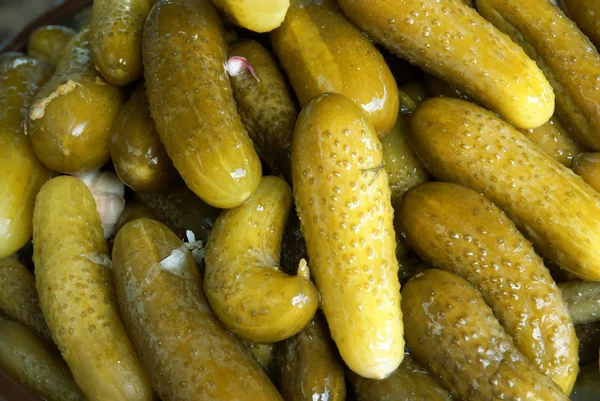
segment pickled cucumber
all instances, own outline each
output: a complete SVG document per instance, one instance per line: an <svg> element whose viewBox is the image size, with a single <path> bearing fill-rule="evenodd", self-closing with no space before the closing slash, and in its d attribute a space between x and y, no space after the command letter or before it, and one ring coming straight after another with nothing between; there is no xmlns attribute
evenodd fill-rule
<svg viewBox="0 0 600 401"><path fill-rule="evenodd" d="M47 25L39 28L32 32L29 38L27 46L28 52L29 55L46 61L54 65L56 65L60 59L67 44L76 33L74 30L60 25Z"/></svg>
<svg viewBox="0 0 600 401"><path fill-rule="evenodd" d="M0 319L0 367L6 372L18 383L27 388L47 401L86 401L85 397L74 381L71 373L60 356L25 327L15 322Z"/></svg>
<svg viewBox="0 0 600 401"><path fill-rule="evenodd" d="M582 177L584 181L594 188L596 191L600 192L600 153L582 153L574 158L572 164L572 168L575 173Z"/></svg>
<svg viewBox="0 0 600 401"><path fill-rule="evenodd" d="M163 270L151 281L146 280L152 268L171 255L173 251L182 247L182 243L175 234L159 222L147 219L138 219L127 224L118 232L113 249L113 266L119 305L129 333L151 375L154 386L163 401L185 400L220 401L252 400L261 401L282 401L281 397L238 339L226 332L212 313L202 289L202 279L190 254L185 248L181 252L183 262L175 273Z"/></svg>
<svg viewBox="0 0 600 401"><path fill-rule="evenodd" d="M566 17L560 9L547 0L476 0L477 8L480 14L494 24L497 28L510 36L537 63L554 89L556 96L556 114L562 121L569 122L567 127L578 141L588 148L600 151L600 114L596 111L600 106L600 92L597 78L600 74L600 56L588 38L584 36L574 23Z"/></svg>
<svg viewBox="0 0 600 401"><path fill-rule="evenodd" d="M503 329L477 290L466 281L450 272L435 269L431 269L417 275L404 286L402 293L402 308L405 312L406 340L413 354L456 398L471 401L494 400L555 400L568 401L567 397L551 379L538 372L515 347L511 338Z"/></svg>
<svg viewBox="0 0 600 401"><path fill-rule="evenodd" d="M0 311L4 312L10 319L27 327L34 332L37 336L51 344L53 343L49 330L43 316L39 303L39 299L33 274L29 272L25 266L15 259L9 258L0 259Z"/></svg>
<svg viewBox="0 0 600 401"><path fill-rule="evenodd" d="M375 40L381 43L397 55L424 69L427 73L437 76L459 89L468 92L478 101L501 115L515 126L524 129L536 128L549 120L554 111L554 94L552 88L538 67L520 47L486 21L472 8L457 0L398 1L394 0L340 0L340 5L349 19Z"/></svg>
<svg viewBox="0 0 600 401"><path fill-rule="evenodd" d="M559 286L574 324L582 324L600 321L600 283L580 281L568 281L570 282L560 283Z"/></svg>
<svg viewBox="0 0 600 401"><path fill-rule="evenodd" d="M127 102L122 108L112 127L111 157L119 178L127 185L138 192L152 192L168 189L170 185L177 181L178 174L166 152L157 132L149 110L144 84L140 83L136 88Z"/></svg>
<svg viewBox="0 0 600 401"><path fill-rule="evenodd" d="M30 110L27 121L27 130L38 158L50 169L67 174L75 174L101 167L110 157L110 128L118 113L124 99L124 94L121 90L106 83L93 68L89 57L88 42L89 30L85 27L68 44L52 78L40 89Z"/></svg>
<svg viewBox="0 0 600 401"><path fill-rule="evenodd" d="M107 258L108 251L99 217L93 197L84 183L75 177L59 176L47 182L37 195L33 221L34 257L38 292L42 311L55 341L74 376L75 380L89 400L133 400L155 400L150 382L127 335L119 314L112 283L112 270L99 261Z"/></svg>
<svg viewBox="0 0 600 401"><path fill-rule="evenodd" d="M461 99L465 100L470 101L472 100L470 96L462 91L449 84L442 79L430 74L425 74L424 81L427 92L430 97L449 97Z"/></svg>
<svg viewBox="0 0 600 401"><path fill-rule="evenodd" d="M561 7L568 16L576 22L578 26L585 34L596 45L596 49L600 47L600 4L595 0L557 0Z"/></svg>
<svg viewBox="0 0 600 401"><path fill-rule="evenodd" d="M393 126L397 117L399 106L397 86L390 70L379 52L364 35L347 20L339 9L335 0L293 0L283 25L270 34L274 50L283 68L287 74L302 107L306 106L313 97L329 92L340 93L360 106L370 119L379 136L385 136Z"/></svg>
<svg viewBox="0 0 600 401"><path fill-rule="evenodd" d="M292 166L294 196L303 234L305 238L311 267L322 301L321 306L328 322L332 337L348 367L363 377L381 379L389 375L399 366L404 354L403 330L398 277L398 266L395 254L396 243L392 221L393 213L387 176L383 170L383 157L382 146L372 125L362 110L351 101L338 94L326 94L313 99L300 114L295 130L292 151Z"/></svg>
<svg viewBox="0 0 600 401"><path fill-rule="evenodd" d="M156 220L156 219L150 208L140 201L138 200L134 200L126 203L120 215L115 227L115 231L116 233L126 224L131 221L141 218L147 218ZM183 239L183 231L181 236Z"/></svg>
<svg viewBox="0 0 600 401"><path fill-rule="evenodd" d="M270 379L271 378L275 377L276 365L276 344L272 343L267 344L248 342L244 341L243 343L246 348L250 354L257 363Z"/></svg>
<svg viewBox="0 0 600 401"><path fill-rule="evenodd" d="M600 222L597 218L600 213L600 195L571 171L540 150L522 134L487 110L462 100L446 98L436 98L425 101L411 119L410 127L417 153L437 180L459 183L483 193L507 214L544 256L583 279L590 280L600 280Z"/></svg>
<svg viewBox="0 0 600 401"><path fill-rule="evenodd" d="M143 42L144 73L150 109L158 132L167 152L189 188L208 204L221 208L232 208L245 203L259 187L262 171L259 158L237 112L229 81L223 66L227 60L225 34L219 15L209 0L174 0L160 2L153 8L145 24Z"/></svg>
<svg viewBox="0 0 600 401"><path fill-rule="evenodd" d="M301 261L296 277L280 272L279 263L281 244L286 221L292 205L292 194L289 185L279 177L265 176L253 197L245 204L237 208L225 211L218 218L206 245L204 288L212 309L227 329L247 341L269 343L283 340L300 332L313 317L319 302L317 290L310 280L310 272L306 262Z"/></svg>
<svg viewBox="0 0 600 401"><path fill-rule="evenodd" d="M257 32L261 33L270 31L280 26L284 19L290 5L290 0L213 0L216 6L228 17L241 27Z"/></svg>
<svg viewBox="0 0 600 401"><path fill-rule="evenodd" d="M568 394L574 385L578 371L577 340L565 301L541 259L508 217L490 201L475 191L455 184L435 182L414 187L405 195L401 207L395 211L408 243L424 261L452 272L467 280L478 289L506 331L513 339L517 348L539 371L552 379Z"/></svg>
<svg viewBox="0 0 600 401"><path fill-rule="evenodd" d="M272 175L282 172L291 180L291 146L293 132L299 110L275 58L260 43L250 40L243 40L229 46L229 57L242 57L246 59L255 73L256 79L248 70L240 75L230 77L233 93L240 116L253 141L259 155L268 166Z"/></svg>
<svg viewBox="0 0 600 401"><path fill-rule="evenodd" d="M32 147L30 139L23 132L23 122L28 109L37 91L52 75L52 66L35 58L16 53L14 54L3 54L0 63L0 258L5 258L17 251L30 239L32 232L32 220L35 197L39 189L51 174L38 159Z"/></svg>

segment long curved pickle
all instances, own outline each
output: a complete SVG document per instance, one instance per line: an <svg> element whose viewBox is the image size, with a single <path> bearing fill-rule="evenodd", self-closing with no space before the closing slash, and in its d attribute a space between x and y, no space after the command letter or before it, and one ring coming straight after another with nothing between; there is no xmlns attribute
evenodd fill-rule
<svg viewBox="0 0 600 401"><path fill-rule="evenodd" d="M585 324L600 321L600 283L595 282L577 281L571 281L558 284L574 324Z"/></svg>
<svg viewBox="0 0 600 401"><path fill-rule="evenodd" d="M246 59L252 72L247 68L241 73L230 77L233 93L240 116L262 160L269 166L272 176L282 172L291 180L291 147L294 128L299 112L296 102L277 61L271 53L258 42L251 40L242 40L229 45L229 57L242 57Z"/></svg>
<svg viewBox="0 0 600 401"><path fill-rule="evenodd" d="M413 354L433 376L439 379L455 398L472 401L496 400L551 401L568 401L568 397L551 379L537 371L517 349L477 290L465 280L445 270L430 269L418 274L405 285L402 292L402 308L405 312L406 340Z"/></svg>
<svg viewBox="0 0 600 401"><path fill-rule="evenodd" d="M53 341L40 307L34 276L24 265L12 257L0 259L0 311L4 312L10 319L27 327L34 332L37 336L51 344Z"/></svg>
<svg viewBox="0 0 600 401"><path fill-rule="evenodd" d="M149 192L165 190L172 184L177 181L178 175L160 139L153 120L150 115L144 84L140 83L133 92L130 98L122 108L112 127L111 156L117 174L122 181L137 192Z"/></svg>
<svg viewBox="0 0 600 401"><path fill-rule="evenodd" d="M583 178L583 180L600 193L600 153L594 152L592 153L583 153L576 156L573 160L571 167L575 173Z"/></svg>
<svg viewBox="0 0 600 401"><path fill-rule="evenodd" d="M473 9L458 0L434 0L412 1L380 0L338 0L347 17L376 41L381 43L392 52L471 95L478 101L499 114L518 128L528 129L537 127L549 120L554 111L554 94L552 88L538 67L519 46L485 20Z"/></svg>
<svg viewBox="0 0 600 401"><path fill-rule="evenodd" d="M94 0L92 16L90 27L90 54L95 67L106 81L113 85L120 86L133 82L141 76L143 71L142 62L142 36L145 21L155 0Z"/></svg>
<svg viewBox="0 0 600 401"><path fill-rule="evenodd" d="M32 236L32 220L35 196L45 181L49 179L50 173L38 159L32 147L30 139L23 132L23 123L29 107L37 91L52 75L52 66L38 59L20 54L3 54L0 63L0 223L0 258L5 258L20 250Z"/></svg>
<svg viewBox="0 0 600 401"><path fill-rule="evenodd" d="M246 202L258 188L262 174L260 161L239 116L230 85L224 66L227 60L227 47L224 29L217 11L208 0L175 0L157 3L150 13L144 28L143 51L146 85L150 108L157 130L169 156L189 188L210 205L221 208L233 208Z"/></svg>
<svg viewBox="0 0 600 401"><path fill-rule="evenodd" d="M113 249L113 266L119 305L128 331L151 376L154 387L163 401L189 400L210 401L230 401L245 400L268 401L283 401L275 388L238 339L226 332L212 312L202 289L202 278L190 253L175 234L161 223L148 219L139 219L128 223L118 232ZM149 274L155 267L175 252L182 256L172 270L160 270L153 280L148 280Z"/></svg>
<svg viewBox="0 0 600 401"><path fill-rule="evenodd" d="M222 212L217 220L206 245L204 288L212 309L227 329L245 340L266 343L281 341L298 333L307 325L314 315L319 301L318 293L310 278L310 271L305 261L301 261L297 276L290 276L280 271L279 265L281 246L286 221L292 206L292 193L288 184L280 178L266 175L252 198L242 206Z"/></svg>
<svg viewBox="0 0 600 401"><path fill-rule="evenodd" d="M59 25L47 25L39 28L32 32L29 37L27 47L28 55L39 58L48 62L53 65L57 64L62 56L64 50L68 43L76 33L75 31L67 27Z"/></svg>
<svg viewBox="0 0 600 401"><path fill-rule="evenodd" d="M155 399L149 379L126 332L119 314L112 282L112 271L106 264L108 251L94 199L85 184L76 177L60 176L48 181L37 195L34 216L34 261L36 269L36 284L43 314L63 357L69 366L77 383L90 401L149 401Z"/></svg>
<svg viewBox="0 0 600 401"><path fill-rule="evenodd" d="M290 0L213 0L213 2L228 18L232 20L238 25L244 28L260 33L268 32L280 26L285 17L290 5Z"/></svg>
<svg viewBox="0 0 600 401"><path fill-rule="evenodd" d="M589 40L577 27L575 23L566 17L562 11L548 0L477 0L477 8L480 14L513 39L539 66L554 89L556 97L556 113L562 121L568 122L568 128L579 142L588 148L600 151L600 86L598 79L600 75L600 56Z"/></svg>
<svg viewBox="0 0 600 401"><path fill-rule="evenodd" d="M410 121L410 127L417 153L437 180L458 183L481 192L508 215L542 255L583 279L600 281L600 219L600 195L570 170L542 151L522 134L492 113L478 106L458 99L434 98L423 103Z"/></svg>
<svg viewBox="0 0 600 401"><path fill-rule="evenodd" d="M518 230L512 221L497 207L482 195L466 187L450 183L432 182L415 187L405 194L401 207L395 211L411 248L425 261L452 272L465 279L477 288L517 347L536 369L551 378L568 394L574 385L578 371L577 339L569 313L560 291L531 244Z"/></svg>
<svg viewBox="0 0 600 401"><path fill-rule="evenodd" d="M292 150L292 166L294 196L312 270L321 298L321 307L328 322L331 334L346 365L356 373L366 378L383 379L398 367L404 355L403 329L398 276L398 265L395 253L396 245L393 224L393 213L387 176L384 171L382 146L372 125L359 107L340 94L325 94L312 100L301 113L296 126Z"/></svg>
<svg viewBox="0 0 600 401"><path fill-rule="evenodd" d="M75 382L71 373L64 362L56 352L43 342L24 326L18 323L6 320L0 320L0 367L12 377L16 382L32 391L47 401L86 401L85 397Z"/></svg>
<svg viewBox="0 0 600 401"><path fill-rule="evenodd" d="M124 100L124 91L106 83L91 64L88 47L89 29L84 28L68 44L52 78L40 89L30 110L27 120L27 133L30 137L35 151L40 160L50 169L67 174L75 174L99 168L110 159L110 128Z"/></svg>
<svg viewBox="0 0 600 401"><path fill-rule="evenodd" d="M575 21L581 30L596 46L596 48L600 48L600 4L595 0L558 0L559 5L568 16Z"/></svg>
<svg viewBox="0 0 600 401"><path fill-rule="evenodd" d="M399 111L399 103L397 86L392 74L382 55L368 39L344 17L335 0L292 0L292 4L281 27L271 33L271 39L274 50L284 70L287 74L302 107L306 106L310 100L316 96L329 92L340 93L360 106L370 119L380 137L386 135L393 126Z"/></svg>

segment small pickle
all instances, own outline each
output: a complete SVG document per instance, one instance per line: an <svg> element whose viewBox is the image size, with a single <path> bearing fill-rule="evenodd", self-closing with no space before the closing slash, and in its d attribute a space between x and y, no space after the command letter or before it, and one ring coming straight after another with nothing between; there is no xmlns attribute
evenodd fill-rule
<svg viewBox="0 0 600 401"><path fill-rule="evenodd" d="M155 399L151 385L120 318L112 284L112 275L101 223L92 194L83 182L76 177L60 176L48 181L37 195L33 221L34 257L38 292L42 311L54 338L77 383L90 401L149 401Z"/></svg>
<svg viewBox="0 0 600 401"><path fill-rule="evenodd" d="M511 37L539 66L554 89L556 96L556 114L563 121L568 122L568 128L576 139L583 145L593 150L600 151L600 95L597 78L600 74L600 56L587 37L585 37L575 24L564 15L561 10L548 0L476 0L477 9L482 16L494 24L497 28ZM499 65L504 69L507 64L503 63Z"/></svg>
<svg viewBox="0 0 600 401"><path fill-rule="evenodd" d="M501 115L517 127L527 129L537 127L548 121L554 111L554 94L552 88L538 67L520 47L486 21L472 8L457 0L434 0L412 1L382 0L339 0L340 5L350 20L375 40L386 46L390 51L446 81L452 85L471 94L480 102Z"/></svg>
<svg viewBox="0 0 600 401"><path fill-rule="evenodd" d="M28 271L26 267L14 258L8 258L0 259L0 311L4 312L10 319L26 326L36 334L37 336L51 344L53 343L51 335L43 316L39 303L39 299L33 274Z"/></svg>
<svg viewBox="0 0 600 401"><path fill-rule="evenodd" d="M39 58L55 66L59 61L67 44L76 33L74 30L60 25L47 25L39 28L32 32L29 38L27 46L28 53L30 56Z"/></svg>
<svg viewBox="0 0 600 401"><path fill-rule="evenodd" d="M256 343L243 341L244 345L250 354L257 363L270 379L271 378L275 377L276 365L275 367L276 359L276 344L272 343L266 344Z"/></svg>
<svg viewBox="0 0 600 401"><path fill-rule="evenodd" d="M120 86L128 84L139 78L142 74L142 36L145 21L155 0L94 0L92 17L90 27L90 52L92 61L95 67L106 81L113 85Z"/></svg>
<svg viewBox="0 0 600 401"><path fill-rule="evenodd" d="M477 290L465 280L447 271L430 269L413 277L404 287L402 294L402 308L405 312L406 340L413 354L433 376L440 379L442 384L458 399L473 401L506 400L551 401L568 401L568 397L551 379L537 371L517 349Z"/></svg>
<svg viewBox="0 0 600 401"><path fill-rule="evenodd" d="M600 207L600 195L570 170L542 151L518 131L489 111L465 101L447 98L432 98L423 103L410 121L410 128L417 153L433 176L438 180L459 183L482 193L504 211L544 257L554 261L563 268L586 280L600 280Z"/></svg>
<svg viewBox="0 0 600 401"><path fill-rule="evenodd" d="M583 180L595 189L596 191L600 192L600 153L582 153L574 158L571 166L574 172L583 178Z"/></svg>
<svg viewBox="0 0 600 401"><path fill-rule="evenodd" d="M260 33L268 32L280 26L283 22L290 5L290 0L213 0L216 6L230 19L240 26L249 30Z"/></svg>
<svg viewBox="0 0 600 401"><path fill-rule="evenodd" d="M27 121L27 132L31 138L34 149L39 158L49 169L68 174L75 174L101 167L110 159L110 128L118 113L124 99L124 93L119 89L108 84L100 77L91 64L89 56L88 43L89 30L85 27L68 44L52 78L40 89L30 110Z"/></svg>
<svg viewBox="0 0 600 401"><path fill-rule="evenodd" d="M596 322L586 324L575 325L576 334L579 341L579 350L580 364L586 364L592 361L597 361L599 356L598 351L600 348L600 321Z"/></svg>
<svg viewBox="0 0 600 401"><path fill-rule="evenodd" d="M111 157L118 175L123 182L137 192L153 192L167 189L172 183L177 181L178 174L168 156L156 130L155 125L150 115L144 84L140 83L122 108L112 127Z"/></svg>
<svg viewBox="0 0 600 401"><path fill-rule="evenodd" d="M346 388L344 374L344 366L330 337L326 322L322 314L318 313L302 332L287 340L280 346L278 354L279 378L279 390L286 401L312 401L317 400L346 401Z"/></svg>
<svg viewBox="0 0 600 401"><path fill-rule="evenodd" d="M313 317L318 305L318 293L310 278L310 271L305 261L301 261L296 276L290 276L280 271L279 265L281 246L285 224L292 206L292 193L288 184L278 177L265 176L255 194L246 204L223 212L217 220L206 245L204 288L212 309L227 329L247 341L266 343L281 341L300 332Z"/></svg>
<svg viewBox="0 0 600 401"><path fill-rule="evenodd" d="M400 104L400 110L402 114L406 114L411 115L418 107L421 103L427 99L427 93L423 85L417 81L410 81L400 86L398 91Z"/></svg>
<svg viewBox="0 0 600 401"><path fill-rule="evenodd" d="M6 372L18 383L48 401L85 401L86 398L76 384L70 371L58 354L24 326L12 321L0 320L0 367Z"/></svg>
<svg viewBox="0 0 600 401"><path fill-rule="evenodd" d="M115 234L126 224L131 221L141 218L147 218L156 220L156 218L148 206L142 202L138 200L134 200L126 203L123 209L115 226ZM184 233L182 231L182 239Z"/></svg>
<svg viewBox="0 0 600 401"><path fill-rule="evenodd" d="M395 254L396 245L388 179L383 168L382 146L369 119L356 104L339 94L325 94L313 99L301 113L296 126L292 150L292 165L294 196L315 280L322 299L321 307L327 319L332 336L344 361L356 373L366 378L383 379L398 367L404 355L403 329L398 276L398 266Z"/></svg>
<svg viewBox="0 0 600 401"><path fill-rule="evenodd" d="M375 129L380 137L386 135L393 126L399 111L399 103L397 87L393 76L382 55L364 35L346 19L334 0L292 0L292 4L281 27L271 33L273 48L287 74L302 107L306 106L313 97L329 92L340 93L360 106L370 119Z"/></svg>
<svg viewBox="0 0 600 401"><path fill-rule="evenodd" d="M291 180L291 147L293 131L299 111L295 101L276 60L264 46L254 40L242 40L229 46L229 57L244 57L249 65L238 75L231 75L230 80L240 116L255 146L260 157L268 166L272 175L284 172L287 178Z"/></svg>
<svg viewBox="0 0 600 401"><path fill-rule="evenodd" d="M175 166L190 189L208 204L221 208L231 208L244 204L258 188L262 174L262 169L259 158L238 113L224 65L227 61L227 46L224 29L219 15L209 0L175 0L158 2L151 12L145 24L143 40L144 73L151 113L162 141Z"/></svg>
<svg viewBox="0 0 600 401"><path fill-rule="evenodd" d="M530 243L504 213L482 195L471 189L451 183L433 182L417 186L406 193L400 208L395 211L408 243L424 261L452 272L467 280L478 289L518 348L540 372L551 378L568 394L572 388L578 372L577 340L569 312L559 289Z"/></svg>
<svg viewBox="0 0 600 401"><path fill-rule="evenodd" d="M600 321L600 283L595 282L577 281L561 282L559 286L574 324L583 324Z"/></svg>
<svg viewBox="0 0 600 401"><path fill-rule="evenodd" d="M51 76L52 68L48 63L15 52L14 54L3 54L0 60L0 258L5 258L20 250L32 236L32 220L35 196L45 181L49 179L50 173L38 159L32 147L30 139L23 132L23 123L28 109L37 91Z"/></svg>
<svg viewBox="0 0 600 401"><path fill-rule="evenodd" d="M373 380L363 378L350 371L348 373L348 378L356 395L357 401L450 401L452 400L448 392L439 385L409 353L405 353L404 359L398 369L387 378L383 380Z"/></svg>
<svg viewBox="0 0 600 401"><path fill-rule="evenodd" d="M596 48L600 48L600 3L596 0L558 0L559 5L568 16L576 22L578 26L589 39L595 44Z"/></svg>
<svg viewBox="0 0 600 401"><path fill-rule="evenodd" d="M128 331L151 376L154 387L163 401L195 400L210 401L234 401L241 400L264 401L282 401L281 396L238 339L225 331L211 311L207 300L202 290L202 278L190 253L174 233L161 223L147 219L140 219L127 223L117 235L113 249L113 269L119 305ZM162 261L174 254L181 256L177 265L172 265L170 270L162 270ZM147 280L156 267L161 268L152 280Z"/></svg>

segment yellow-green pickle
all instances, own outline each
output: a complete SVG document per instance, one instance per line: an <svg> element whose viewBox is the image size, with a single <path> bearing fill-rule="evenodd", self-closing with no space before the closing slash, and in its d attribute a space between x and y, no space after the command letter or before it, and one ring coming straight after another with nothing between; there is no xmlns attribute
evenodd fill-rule
<svg viewBox="0 0 600 401"><path fill-rule="evenodd" d="M521 48L486 21L473 9L458 0L434 0L412 1L380 0L339 0L340 6L351 21L395 54L419 66L428 73L439 77L459 89L467 92L480 102L501 115L517 127L527 129L540 126L552 116L554 109L554 94L550 85L540 70Z"/></svg>
<svg viewBox="0 0 600 401"><path fill-rule="evenodd" d="M292 0L291 6L281 27L272 32L271 37L274 50L288 76L302 107L306 106L313 97L329 92L336 92L342 94L359 105L368 116L380 137L386 135L394 124L399 108L398 91L392 73L379 52L367 38L344 17L335 0Z"/></svg>
<svg viewBox="0 0 600 401"><path fill-rule="evenodd" d="M85 401L86 398L76 384L70 371L64 362L57 353L25 327L15 322L0 319L0 367L17 382L27 388L47 401Z"/></svg>
<svg viewBox="0 0 600 401"><path fill-rule="evenodd" d="M99 75L90 62L88 46L89 29L84 28L68 44L52 78L40 89L29 112L27 122L27 133L31 139L35 151L39 159L50 169L67 174L74 174L98 168L110 159L110 128L119 111L124 99L124 94L121 90L106 83Z"/></svg>
<svg viewBox="0 0 600 401"><path fill-rule="evenodd" d="M52 64L52 65L56 65L61 57L66 46L71 39L76 33L74 30L60 25L47 25L39 28L32 32L29 38L27 46L28 53L30 56L39 58Z"/></svg>
<svg viewBox="0 0 600 401"><path fill-rule="evenodd" d="M326 322L322 314L318 313L302 332L284 342L280 347L277 356L277 362L279 369L279 390L286 401L310 401L317 400L346 401L346 387L344 375L344 366L330 337Z"/></svg>
<svg viewBox="0 0 600 401"><path fill-rule="evenodd" d="M276 372L276 351L277 343L266 343L268 344L243 341L244 345L250 354L257 363L266 374L269 378L274 379Z"/></svg>
<svg viewBox="0 0 600 401"><path fill-rule="evenodd" d="M574 172L583 178L583 180L591 186L597 191L600 192L600 153L582 153L574 158L571 166Z"/></svg>
<svg viewBox="0 0 600 401"><path fill-rule="evenodd" d="M34 229L34 260L40 305L53 337L63 357L69 366L77 383L90 401L150 401L155 399L149 379L126 332L118 312L107 248L101 223L93 197L84 183L76 177L62 176L48 181L37 195L33 221Z"/></svg>
<svg viewBox="0 0 600 401"><path fill-rule="evenodd" d="M313 99L300 114L295 130L292 151L292 167L294 196L311 267L321 298L321 307L327 319L331 334L345 363L356 373L367 378L383 379L398 367L404 355L403 329L398 276L398 266L395 254L396 244L393 225L393 213L387 176L384 171L382 146L369 119L356 104L339 94L325 94Z"/></svg>
<svg viewBox="0 0 600 401"><path fill-rule="evenodd" d="M214 0L215 5L230 19L240 26L247 29L260 33L270 31L280 26L284 19L290 5L290 0Z"/></svg>
<svg viewBox="0 0 600 401"><path fill-rule="evenodd" d="M4 54L0 62L0 258L5 258L16 252L31 238L32 230L31 220L32 220L35 197L40 188L51 174L38 159L34 152L29 138L24 134L22 125L29 107L37 91L51 77L52 67L48 64L35 58L15 53L13 54Z"/></svg>
<svg viewBox="0 0 600 401"><path fill-rule="evenodd" d="M190 253L177 236L161 223L147 219L139 219L126 224L117 235L113 249L113 267L119 304L127 329L151 376L154 387L163 401L187 400L222 401L254 400L259 401L283 401L278 392L238 339L225 330L211 311L207 300L202 290L202 278ZM166 270L164 260L175 254L179 255L176 264L169 264ZM152 274L156 268L158 274Z"/></svg>
<svg viewBox="0 0 600 401"><path fill-rule="evenodd" d="M257 189L262 175L260 160L237 112L228 77L224 68L227 58L227 47L223 25L216 10L209 0L175 0L158 2L152 10L145 24L143 40L144 73L151 113L162 141L175 166L190 189L208 204L221 208L232 208L245 203Z"/></svg>
<svg viewBox="0 0 600 401"><path fill-rule="evenodd" d="M439 385L409 353L405 353L404 359L397 370L384 380L373 380L364 378L350 371L348 373L348 378L356 395L357 401L452 401L449 393Z"/></svg>
<svg viewBox="0 0 600 401"><path fill-rule="evenodd" d="M131 221L141 218L147 218L157 220L156 218L148 206L147 206L142 202L138 200L134 200L126 202L126 203L123 209L115 226L115 234L126 224ZM182 231L182 239L184 233Z"/></svg>
<svg viewBox="0 0 600 401"><path fill-rule="evenodd" d="M420 104L428 98L426 90L422 83L419 81L414 80L403 84L399 88L398 93L399 91L400 111L404 114L412 114Z"/></svg>
<svg viewBox="0 0 600 401"><path fill-rule="evenodd" d="M491 202L475 191L455 184L435 182L414 187L405 195L401 207L395 211L408 243L424 261L452 272L467 280L478 289L506 331L513 339L517 348L542 373L554 380L567 394L571 391L578 372L577 340L569 312L558 288L540 257L536 254L530 242L526 240L509 218Z"/></svg>
<svg viewBox="0 0 600 401"><path fill-rule="evenodd" d="M278 177L265 176L255 194L246 204L223 212L217 220L206 245L204 288L212 309L227 329L247 341L267 343L284 340L301 331L312 318L318 306L319 298L316 288L310 279L310 271L305 261L301 261L296 276L290 276L280 271L279 262L285 224L292 206L292 192L288 184Z"/></svg>
<svg viewBox="0 0 600 401"><path fill-rule="evenodd" d="M260 43L250 40L242 40L229 46L229 57L244 57L249 65L242 73L230 77L233 93L241 119L247 129L260 157L269 166L272 176L282 172L291 180L291 147L293 131L299 111L294 98L290 91L276 59Z"/></svg>
<svg viewBox="0 0 600 401"><path fill-rule="evenodd" d="M24 325L34 332L37 336L51 344L53 343L51 335L43 316L40 306L34 277L32 273L28 271L26 267L14 258L8 258L0 259L0 311L4 312L10 319Z"/></svg>
<svg viewBox="0 0 600 401"><path fill-rule="evenodd" d="M142 75L142 36L145 21L155 0L94 0L92 16L90 27L90 54L95 67L106 81L114 85L121 86L133 82Z"/></svg>
<svg viewBox="0 0 600 401"><path fill-rule="evenodd" d="M600 45L600 3L596 0L557 0L563 10L572 20L576 22L578 26L585 34L599 49Z"/></svg>
<svg viewBox="0 0 600 401"><path fill-rule="evenodd" d="M516 348L511 338L504 330L477 290L465 280L447 271L432 269L418 274L405 285L402 292L402 307L405 314L406 340L413 354L433 376L439 379L456 399L475 401L491 400L568 401L568 396L548 377L538 372Z"/></svg>
<svg viewBox="0 0 600 401"><path fill-rule="evenodd" d="M467 94L453 86L448 83L442 79L430 74L425 74L424 79L424 83L429 97L449 97L456 98L469 101L472 101L471 97Z"/></svg>
<svg viewBox="0 0 600 401"><path fill-rule="evenodd" d="M583 324L600 321L600 283L582 281L577 280L558 284L563 296L574 324Z"/></svg>
<svg viewBox="0 0 600 401"><path fill-rule="evenodd" d="M172 184L177 181L178 175L160 139L150 114L144 84L140 83L136 88L129 99L122 108L112 127L111 157L119 178L127 185L138 192L151 192L165 190Z"/></svg>
<svg viewBox="0 0 600 401"><path fill-rule="evenodd" d="M600 219L600 195L570 170L542 151L517 130L490 112L478 106L458 99L442 98L432 98L423 103L410 121L410 127L417 153L434 177L440 180L458 183L481 192L505 212L516 224L542 255L585 280L600 280Z"/></svg>

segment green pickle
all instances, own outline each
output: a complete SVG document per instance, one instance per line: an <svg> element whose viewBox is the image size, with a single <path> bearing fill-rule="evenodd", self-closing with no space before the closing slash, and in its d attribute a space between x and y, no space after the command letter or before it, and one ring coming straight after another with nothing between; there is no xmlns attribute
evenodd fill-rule
<svg viewBox="0 0 600 401"><path fill-rule="evenodd" d="M600 153L582 153L574 158L571 166L574 172L583 178L583 180L600 193Z"/></svg>
<svg viewBox="0 0 600 401"><path fill-rule="evenodd" d="M32 32L29 38L27 46L28 54L33 57L37 57L50 63L55 66L60 59L67 44L76 33L74 30L60 25L47 25L39 28Z"/></svg>

